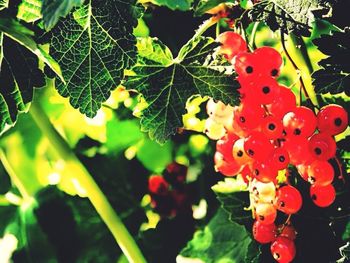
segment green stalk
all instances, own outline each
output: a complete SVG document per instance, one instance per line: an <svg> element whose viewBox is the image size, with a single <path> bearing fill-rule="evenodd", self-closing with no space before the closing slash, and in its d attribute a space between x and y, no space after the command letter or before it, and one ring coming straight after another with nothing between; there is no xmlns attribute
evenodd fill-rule
<svg viewBox="0 0 350 263"><path fill-rule="evenodd" d="M31 116L39 128L48 139L52 147L57 153L66 163L68 169L73 173L80 184L86 191L87 196L96 210L111 232L123 252L130 263L145 263L146 261L135 241L130 234L120 218L118 216L101 190L89 172L80 161L60 134L56 130L51 123L46 114L39 104L40 103L34 101L31 106L30 111Z"/></svg>
<svg viewBox="0 0 350 263"><path fill-rule="evenodd" d="M0 159L13 184L16 186L23 199L26 200L30 198L31 196L29 193L29 192L25 186L15 172L7 158L7 157L3 149L1 147L0 149Z"/></svg>

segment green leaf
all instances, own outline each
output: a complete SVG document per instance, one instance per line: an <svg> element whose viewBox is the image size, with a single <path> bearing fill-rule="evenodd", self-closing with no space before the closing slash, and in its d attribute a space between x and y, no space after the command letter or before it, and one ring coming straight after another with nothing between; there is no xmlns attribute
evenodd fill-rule
<svg viewBox="0 0 350 263"><path fill-rule="evenodd" d="M2 88L0 90L0 131L2 132L8 125L12 127L17 119L17 114L26 110L26 104L32 100L34 87L41 87L45 84L43 73L38 68L38 63L37 59L34 55L21 45L0 33L0 39L1 43L0 58L1 71L0 72L0 84Z"/></svg>
<svg viewBox="0 0 350 263"><path fill-rule="evenodd" d="M74 7L78 7L82 5L85 0L42 0L42 12L44 24L46 30L49 30L55 26L61 17L66 17Z"/></svg>
<svg viewBox="0 0 350 263"><path fill-rule="evenodd" d="M7 37L11 38L17 42L25 47L33 53L43 62L54 72L59 76L62 81L64 81L60 67L56 61L42 48L37 44L33 38L34 32L25 27L17 21L13 19L9 18L4 18L0 17L0 31L4 33Z"/></svg>
<svg viewBox="0 0 350 263"><path fill-rule="evenodd" d="M207 11L217 6L222 3L235 3L238 1L234 0L199 0L197 4L194 9L194 15L197 16L202 16Z"/></svg>
<svg viewBox="0 0 350 263"><path fill-rule="evenodd" d="M132 34L133 28L137 23L137 19L139 14L139 10L135 5L136 0L128 0L124 1L114 0L90 0L75 11L57 25L51 32L51 53L61 66L64 78L67 82L58 81L56 87L59 93L65 97L69 97L71 105L76 108L89 117L95 116L103 101L105 101L109 98L111 90L116 88L120 83L123 77L125 68L129 68L134 64L136 56L135 38Z"/></svg>
<svg viewBox="0 0 350 263"><path fill-rule="evenodd" d="M312 74L313 80L313 84L315 87L315 93L324 94L330 92L331 94L335 94L344 92L348 97L350 94L350 40L350 32L335 32L331 35L323 35L319 38L313 41L321 52L329 56L318 63L322 68Z"/></svg>
<svg viewBox="0 0 350 263"><path fill-rule="evenodd" d="M252 262L245 259L250 259L259 254L258 249L250 245L254 242L245 228L227 219L227 215L224 211L219 210L206 227L202 230L196 232L193 238L181 252L180 254L182 257L194 259L199 259L206 263L207 263Z"/></svg>
<svg viewBox="0 0 350 263"><path fill-rule="evenodd" d="M323 10L324 11L330 9L329 5L327 1L321 0L264 0L254 5L249 12L249 17L254 21L263 21L274 31L278 29L282 29L286 33L290 33L292 32L297 35L310 36L310 31L311 25L314 20L314 16L313 12L316 11Z"/></svg>
<svg viewBox="0 0 350 263"><path fill-rule="evenodd" d="M195 94L199 94L202 96L211 96L216 100L220 100L227 104L236 105L239 101L239 96L237 90L238 84L233 77L210 67L208 60L209 56L217 45L212 39L199 37L191 41L180 50L178 57L174 59L167 47L154 38L152 46L149 40L140 40L137 48L141 51L137 63L133 69L135 74L128 77L125 86L129 89L134 89L142 93L146 101L150 105L144 110L141 122L142 130L149 132L150 137L163 144L170 136L175 134L178 128L182 126L182 115L185 114L185 105L188 98Z"/></svg>
<svg viewBox="0 0 350 263"><path fill-rule="evenodd" d="M18 7L18 9L17 18L22 20L28 23L31 23L41 19L42 15L41 16L42 1L40 0L22 0L21 4Z"/></svg>
<svg viewBox="0 0 350 263"><path fill-rule="evenodd" d="M148 2L150 2L154 4L159 6L163 6L167 7L172 10L188 11L191 7L191 4L193 0L152 0Z"/></svg>
<svg viewBox="0 0 350 263"><path fill-rule="evenodd" d="M240 176L235 177L237 178L226 178L224 182L219 182L215 185L212 188L221 204L222 207L229 215L230 220L237 223L247 225L252 221L252 214L250 210L247 210L250 206L248 187Z"/></svg>
<svg viewBox="0 0 350 263"><path fill-rule="evenodd" d="M9 3L9 0L0 0L0 10L7 8Z"/></svg>

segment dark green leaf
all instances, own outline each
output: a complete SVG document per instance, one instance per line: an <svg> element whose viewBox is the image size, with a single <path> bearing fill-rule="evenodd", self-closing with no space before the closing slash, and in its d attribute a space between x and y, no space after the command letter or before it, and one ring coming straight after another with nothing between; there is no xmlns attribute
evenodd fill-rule
<svg viewBox="0 0 350 263"><path fill-rule="evenodd" d="M133 69L135 75L129 76L125 84L128 89L134 89L142 93L149 106L144 110L141 124L143 131L148 131L151 138L163 144L170 136L175 134L178 128L182 126L182 116L185 112L185 104L188 98L195 94L199 94L202 96L210 96L227 104L236 105L239 101L237 89L238 85L234 78L210 67L207 59L217 45L212 39L206 38L196 38L188 43L181 49L177 58L173 58L168 48L156 40L146 39L139 40L138 47L140 51L138 62Z"/></svg>
<svg viewBox="0 0 350 263"><path fill-rule="evenodd" d="M234 222L248 226L250 226L252 221L252 215L251 210L247 210L250 206L249 194L248 190L247 185L239 175L235 178L225 178L225 180L219 182L215 185L212 188L221 204L222 208L229 214L229 218Z"/></svg>
<svg viewBox="0 0 350 263"><path fill-rule="evenodd" d="M54 58L58 61L62 68L63 76L67 83L58 81L56 87L60 94L65 97L69 97L71 105L90 117L95 116L103 101L105 101L109 98L111 90L117 87L123 77L125 68L130 68L134 63L136 56L135 38L132 34L133 28L137 23L137 18L139 14L139 10L135 5L136 0L128 0L124 1L114 0L91 0L69 15L52 30L51 53Z"/></svg>
<svg viewBox="0 0 350 263"><path fill-rule="evenodd" d="M320 93L324 94L330 92L331 94L335 94L344 92L348 97L350 94L350 40L350 31L344 32L335 32L331 35L324 35L320 38L314 40L314 44L318 46L319 50L323 53L329 56L329 57L320 61L319 64L322 68L312 74L314 84L316 93Z"/></svg>
<svg viewBox="0 0 350 263"><path fill-rule="evenodd" d="M26 104L32 100L34 87L42 87L45 83L43 73L38 68L38 61L37 57L21 45L0 33L1 42L2 42L0 54L1 59L0 84L2 88L0 90L0 131L3 131L7 125L13 126L16 120L18 113L26 110Z"/></svg>
<svg viewBox="0 0 350 263"><path fill-rule="evenodd" d="M253 242L249 234L244 227L229 220L225 211L219 210L218 212L204 229L195 233L194 237L181 252L181 256L188 258L199 259L206 263L225 262L253 262L251 261L245 261L254 258L254 255L259 255L258 247L251 246L252 242Z"/></svg>
<svg viewBox="0 0 350 263"><path fill-rule="evenodd" d="M249 17L254 21L263 21L274 31L278 29L282 29L285 33L289 33L293 32L294 34L299 35L309 36L311 24L314 20L313 12L317 10L327 10L330 8L327 2L323 0L264 0L253 6L253 7L249 12Z"/></svg>
<svg viewBox="0 0 350 263"><path fill-rule="evenodd" d="M42 3L42 13L45 29L49 30L56 25L60 17L66 17L74 7L78 7L78 6L82 5L85 0L43 0Z"/></svg>

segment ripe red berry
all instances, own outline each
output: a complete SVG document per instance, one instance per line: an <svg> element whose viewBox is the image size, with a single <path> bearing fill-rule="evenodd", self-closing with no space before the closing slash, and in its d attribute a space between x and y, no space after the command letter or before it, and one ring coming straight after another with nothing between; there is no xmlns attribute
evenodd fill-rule
<svg viewBox="0 0 350 263"><path fill-rule="evenodd" d="M148 181L148 188L151 194L164 195L168 194L169 190L169 185L162 176L158 175L154 175L150 177Z"/></svg>
<svg viewBox="0 0 350 263"><path fill-rule="evenodd" d="M267 76L277 77L279 75L283 60L281 54L275 49L271 47L265 46L266 47L262 47L255 49L254 53L259 61L262 61L263 67L262 65L259 69L260 74Z"/></svg>
<svg viewBox="0 0 350 263"><path fill-rule="evenodd" d="M272 156L270 160L270 165L276 169L279 170L286 169L289 163L289 155L287 151L284 147L278 147L280 148L275 148L272 154Z"/></svg>
<svg viewBox="0 0 350 263"><path fill-rule="evenodd" d="M325 161L329 159L334 157L336 153L336 144L334 139L329 134L323 133L317 133L319 134L314 134L309 140L309 149L312 155L315 159Z"/></svg>
<svg viewBox="0 0 350 263"><path fill-rule="evenodd" d="M321 207L325 207L329 206L334 202L336 195L335 189L334 188L332 184L325 186L320 186L312 185L310 188L310 195L312 200L317 206Z"/></svg>
<svg viewBox="0 0 350 263"><path fill-rule="evenodd" d="M259 103L264 104L269 104L271 103L278 97L279 93L279 86L277 81L273 78L269 76L263 76L255 78L254 77L253 84L254 89L253 87L252 92L254 93L250 96L255 96Z"/></svg>
<svg viewBox="0 0 350 263"><path fill-rule="evenodd" d="M236 72L239 76L249 76L254 74L257 70L259 62L254 55L254 54L246 52L245 52L238 54L233 60L233 65Z"/></svg>
<svg viewBox="0 0 350 263"><path fill-rule="evenodd" d="M188 170L187 166L180 164L176 162L173 162L168 165L167 166L165 171L163 175L166 181L173 185L182 184L186 181L187 171Z"/></svg>
<svg viewBox="0 0 350 263"><path fill-rule="evenodd" d="M282 138L283 126L281 119L272 115L267 115L263 120L261 126L261 130L269 139L273 139Z"/></svg>
<svg viewBox="0 0 350 263"><path fill-rule="evenodd" d="M233 57L234 57L240 53L248 51L247 50L247 48L245 40L238 34L234 32L230 31L225 31L227 32L221 33L216 40L222 44L219 50L219 53L223 54L225 58L229 61L231 61Z"/></svg>
<svg viewBox="0 0 350 263"><path fill-rule="evenodd" d="M348 124L348 114L346 110L342 107L338 105L334 104L331 104L321 108L317 115L317 126L321 133L322 132L329 133L330 135L334 135L338 134L342 132L347 128Z"/></svg>
<svg viewBox="0 0 350 263"><path fill-rule="evenodd" d="M296 250L295 245L293 241L285 237L277 237L277 238L271 245L270 249L273 256L276 261L280 263L287 263L291 262L294 258L296 254Z"/></svg>
<svg viewBox="0 0 350 263"><path fill-rule="evenodd" d="M331 184L334 178L334 170L331 164L326 161L321 161L317 160L313 162L310 164L308 171L309 182L314 185L317 186L325 186Z"/></svg>
<svg viewBox="0 0 350 263"><path fill-rule="evenodd" d="M288 113L283 117L283 122L284 128L288 136L308 137L315 132L317 122L316 117L312 110L306 107L302 106L301 106Z"/></svg>
<svg viewBox="0 0 350 263"><path fill-rule="evenodd" d="M247 154L252 158L257 161L263 162L261 161L263 161L269 157L273 150L273 146L267 136L261 132L252 132L249 137L245 139L244 145L244 149Z"/></svg>
<svg viewBox="0 0 350 263"><path fill-rule="evenodd" d="M215 169L219 172L226 176L234 176L238 174L242 167L241 165L237 163L234 159L230 159L226 160L223 154L219 152L216 152L214 156Z"/></svg>
<svg viewBox="0 0 350 263"><path fill-rule="evenodd" d="M296 98L293 92L288 88L280 85L279 88L279 95L271 104L267 105L267 107L270 113L277 117L282 118L287 113L293 111L296 107Z"/></svg>
<svg viewBox="0 0 350 263"><path fill-rule="evenodd" d="M269 203L258 203L255 207L255 218L263 224L269 225L270 224L274 223L275 220L277 216L277 211L273 204Z"/></svg>
<svg viewBox="0 0 350 263"><path fill-rule="evenodd" d="M234 114L234 118L235 120L241 128L247 130L251 130L259 126L259 125L262 121L265 114L265 112L263 108L258 104L252 103L248 103L250 102L244 100L239 107L235 110Z"/></svg>
<svg viewBox="0 0 350 263"><path fill-rule="evenodd" d="M288 185L280 187L277 191L276 198L277 202L276 205L277 209L287 214L293 214L297 212L298 212L302 205L302 197L300 193L295 187Z"/></svg>
<svg viewBox="0 0 350 263"><path fill-rule="evenodd" d="M308 140L306 137L290 136L286 136L285 139L286 139L284 143L283 144L284 147L288 152L290 159L290 163L294 165L304 164L308 164L312 162L314 159L311 154L309 150L308 152L307 146L308 148Z"/></svg>
<svg viewBox="0 0 350 263"><path fill-rule="evenodd" d="M258 242L262 244L266 244L271 242L275 240L276 236L276 226L275 224L271 224L267 225L259 221L255 221L253 225L253 229L252 231L254 239Z"/></svg>
<svg viewBox="0 0 350 263"><path fill-rule="evenodd" d="M224 155L226 161L227 160L233 159L232 150L233 150L233 146L236 140L240 139L239 138L237 135L231 132L228 132L224 137L217 141L216 146L216 151L219 152Z"/></svg>
<svg viewBox="0 0 350 263"><path fill-rule="evenodd" d="M278 171L274 167L269 164L271 163L258 162L254 162L252 168L253 177L260 181L265 183L272 182L277 182L277 179L276 179Z"/></svg>

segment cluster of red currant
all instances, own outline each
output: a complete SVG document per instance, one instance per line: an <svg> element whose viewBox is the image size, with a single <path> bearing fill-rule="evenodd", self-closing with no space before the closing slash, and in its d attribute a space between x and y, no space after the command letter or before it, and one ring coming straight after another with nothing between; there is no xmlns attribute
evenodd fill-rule
<svg viewBox="0 0 350 263"><path fill-rule="evenodd" d="M149 177L148 184L148 188L150 193L151 199L151 205L153 209L163 217L171 217L175 216L179 213L185 213L192 212L191 200L186 183L187 167L178 163L174 162L168 165L162 175L153 175Z"/></svg>
<svg viewBox="0 0 350 263"><path fill-rule="evenodd" d="M211 126L206 124L206 134L213 139L223 136L217 142L214 159L216 170L227 176L234 176L240 173L249 185L253 213L256 220L253 226L253 236L259 242L264 244L272 242L271 251L275 259L279 262L292 262L296 252L294 242L296 233L289 220L290 216L299 211L302 206L302 197L298 189L290 185L287 179L280 183L278 177L279 171L285 171L289 164L296 166L302 178L311 183L310 195L316 206L325 207L333 203L335 196L335 190L331 183L334 177L334 170L328 160L335 156L336 144L333 136L344 131L348 125L348 118L346 110L340 106L332 104L321 108L317 115L310 108L297 105L295 96L289 88L279 84L276 79L279 75L283 61L279 52L272 47L264 47L258 48L253 52L248 52L245 41L240 35L233 32L225 32L219 36L218 40L222 43L219 52L232 63L235 71L238 75L237 79L240 84L241 104L237 107L226 106L219 102L209 101L207 107ZM278 227L274 224L278 210L288 215L287 223ZM220 132L211 132L212 123L221 128Z"/></svg>

